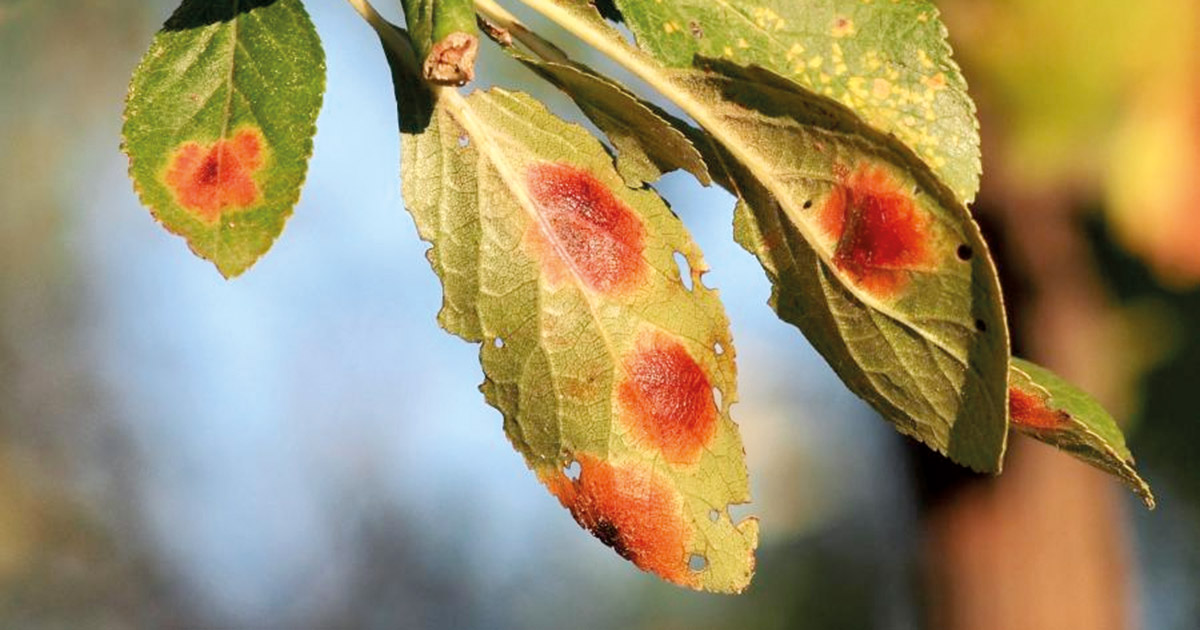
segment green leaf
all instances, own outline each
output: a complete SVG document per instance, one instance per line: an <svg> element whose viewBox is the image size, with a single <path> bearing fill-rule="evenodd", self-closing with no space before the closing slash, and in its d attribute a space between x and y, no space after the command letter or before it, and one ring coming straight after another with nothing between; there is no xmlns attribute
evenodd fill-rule
<svg viewBox="0 0 1200 630"><path fill-rule="evenodd" d="M716 292L703 286L704 259L678 219L652 189L626 187L601 144L580 127L565 123L528 96L495 88L463 98L455 90L439 89L434 100L418 82L398 31L376 23L392 60L403 132L403 193L422 238L434 244L427 255L445 290L439 321L449 332L481 344L485 397L503 414L506 434L531 468L581 525L636 565L680 585L722 592L742 591L752 576L758 529L754 518L735 523L726 507L750 500L742 442L728 411L736 398L736 372L728 322ZM675 257L687 259L686 283Z"/></svg>
<svg viewBox="0 0 1200 630"><path fill-rule="evenodd" d="M690 67L696 55L724 59L742 65L761 65L791 79L813 92L836 99L877 128L894 134L922 158L963 202L969 202L978 190L980 169L978 124L964 78L953 59L936 6L926 0L754 0L616 0L623 16L641 47L668 66Z"/></svg>
<svg viewBox="0 0 1200 630"><path fill-rule="evenodd" d="M1011 426L1016 430L1067 452L1087 463L1118 477L1140 496L1149 508L1154 509L1155 500L1150 488L1135 470L1133 457L1126 445L1122 432L1108 412L1089 395L1044 368L1025 360L1013 357L1010 372L1010 406Z"/></svg>
<svg viewBox="0 0 1200 630"><path fill-rule="evenodd" d="M740 197L735 220L738 240L758 257L774 283L772 304L783 319L799 327L845 382L903 432L975 470L999 472L1006 442L1008 339L998 280L988 250L967 210L916 155L894 138L871 127L845 108L763 68L744 68L722 60L700 59L698 69L670 69L630 46L588 4L567 0L523 0L529 5L619 62L680 107L708 134L695 138L715 179ZM478 3L492 19L505 19L486 2Z"/></svg>
<svg viewBox="0 0 1200 630"><path fill-rule="evenodd" d="M168 230L185 238L196 255L212 261L226 278L241 274L271 247L300 196L324 88L324 55L316 32L300 0L186 0L165 24L134 74L126 103L123 149L130 159L130 175L142 201Z"/></svg>

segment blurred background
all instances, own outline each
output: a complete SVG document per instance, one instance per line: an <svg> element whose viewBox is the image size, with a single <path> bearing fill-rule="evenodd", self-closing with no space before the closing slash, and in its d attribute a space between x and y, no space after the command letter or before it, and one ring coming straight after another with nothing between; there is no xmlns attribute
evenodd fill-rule
<svg viewBox="0 0 1200 630"><path fill-rule="evenodd" d="M174 1L0 0L0 628L442 628L1089 629L1197 630L1200 621L1200 219L1200 3L1195 0L945 0L939 2L981 114L985 175L976 211L1002 268L1017 351L1059 371L1098 396L1121 420L1161 507L1148 513L1119 484L1050 449L1016 436L1003 477L975 478L901 438L845 389L797 331L779 322L765 304L769 287L757 263L730 240L731 198L674 174L660 185L705 251L729 310L739 355L741 402L733 409L744 434L763 539L755 584L739 598L685 592L643 575L582 531L537 482L505 440L499 416L474 388L482 379L475 348L439 331L434 320L441 292L399 197L397 123L388 73L373 36L344 2L308 2L328 53L328 92L304 196L277 247L244 277L228 283L155 223L134 197L118 147L124 92L132 69ZM578 121L568 102L489 49L480 73L494 82L524 86Z"/></svg>

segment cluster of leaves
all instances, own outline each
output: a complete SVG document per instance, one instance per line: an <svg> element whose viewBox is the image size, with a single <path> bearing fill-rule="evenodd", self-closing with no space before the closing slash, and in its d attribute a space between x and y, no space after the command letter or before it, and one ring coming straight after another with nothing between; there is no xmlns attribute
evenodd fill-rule
<svg viewBox="0 0 1200 630"><path fill-rule="evenodd" d="M716 591L740 592L752 577L759 524L751 517L735 523L727 507L750 500L742 443L729 411L737 396L733 344L718 293L701 283L706 264L680 221L651 186L664 172L681 169L736 196L735 237L762 265L774 285L770 303L782 319L797 326L849 387L903 433L973 470L999 473L1010 429L1046 441L1118 476L1153 505L1113 419L1088 396L1042 368L1012 357L997 272L967 206L977 190L980 170L975 113L935 8L927 0L520 0L640 78L691 119L678 119L611 79L575 62L492 0L404 0L407 31L385 21L363 0L349 0L376 32L392 68L402 136L404 197L444 288L443 327L480 347L486 400L502 412L507 435L528 464L581 525L636 565L680 585ZM155 216L228 277L240 274L270 247L299 197L323 89L323 54L300 0L185 0L160 33L133 78L126 111L125 146L135 187ZM497 87L464 95L458 85L471 80L480 33L572 98L608 139L607 145L525 94Z"/></svg>

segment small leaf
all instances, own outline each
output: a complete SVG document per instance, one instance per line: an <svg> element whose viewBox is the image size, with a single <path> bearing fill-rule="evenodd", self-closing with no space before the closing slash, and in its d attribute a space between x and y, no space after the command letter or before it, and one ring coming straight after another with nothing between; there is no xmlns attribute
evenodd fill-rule
<svg viewBox="0 0 1200 630"><path fill-rule="evenodd" d="M438 90L432 103L402 53L397 31L378 26L392 60L402 124L404 197L422 238L434 244L427 255L445 290L439 321L449 332L481 344L485 397L503 414L506 434L531 468L582 526L641 568L682 586L722 592L743 591L752 576L758 532L755 518L734 522L726 507L750 500L742 443L729 411L736 398L736 372L728 322L716 292L703 286L704 260L682 225L653 190L626 187L600 143L580 127L565 123L528 96L496 88L464 98L450 89ZM686 258L690 277L685 284L674 256Z"/></svg>
<svg viewBox="0 0 1200 630"><path fill-rule="evenodd" d="M669 69L630 45L582 0L523 0L529 5L608 55L671 100L704 129L691 139L704 155L713 178L740 198L734 224L738 240L758 257L773 282L772 304L783 319L799 327L852 391L869 402L901 431L977 471L999 472L1006 443L1008 339L997 274L978 229L966 209L914 153L891 136L871 127L846 108L764 68L743 68L727 61L700 58L696 69Z"/></svg>
<svg viewBox="0 0 1200 630"><path fill-rule="evenodd" d="M936 6L926 0L759 0L751 4L739 0L616 0L622 14L641 47L668 66L690 67L696 55L723 59L742 65L760 65L791 79L812 92L838 100L877 128L894 134L926 162L963 202L969 202L978 190L980 169L979 137L974 105L967 93L965 80L953 59Z"/></svg>
<svg viewBox="0 0 1200 630"><path fill-rule="evenodd" d="M185 237L194 253L213 262L226 278L241 274L270 248L298 200L306 171L324 88L324 56L318 36L300 0L185 0L158 34L133 76L126 105L123 148L130 160L130 174L140 198L167 230Z"/></svg>
<svg viewBox="0 0 1200 630"><path fill-rule="evenodd" d="M1011 426L1022 433L1066 451L1086 463L1116 476L1140 496L1149 508L1154 509L1155 500L1150 488L1135 470L1133 457L1126 445L1122 432L1108 412L1089 395L1044 368L1025 360L1013 357L1010 372L1010 408Z"/></svg>

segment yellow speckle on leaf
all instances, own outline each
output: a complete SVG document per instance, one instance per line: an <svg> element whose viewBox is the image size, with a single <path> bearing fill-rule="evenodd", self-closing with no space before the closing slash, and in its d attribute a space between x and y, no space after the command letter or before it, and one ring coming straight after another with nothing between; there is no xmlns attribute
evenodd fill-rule
<svg viewBox="0 0 1200 630"><path fill-rule="evenodd" d="M804 48L800 43L794 43L791 47L786 54L787 59L790 61L799 56L803 54Z"/></svg>
<svg viewBox="0 0 1200 630"><path fill-rule="evenodd" d="M664 30L667 34L671 34L680 30L680 28L674 21L664 23Z"/></svg>
<svg viewBox="0 0 1200 630"><path fill-rule="evenodd" d="M878 100L885 100L890 96L891 90L891 85L888 80L881 78L877 78L873 81L871 95Z"/></svg>
<svg viewBox="0 0 1200 630"><path fill-rule="evenodd" d="M923 83L932 90L936 90L944 88L946 85L946 78L944 73L939 73L931 77L927 77L923 79Z"/></svg>
<svg viewBox="0 0 1200 630"><path fill-rule="evenodd" d="M808 65L811 68L816 68L821 66L823 62L823 58L819 55L814 57L809 60Z"/></svg>
<svg viewBox="0 0 1200 630"><path fill-rule="evenodd" d="M786 25L786 21L781 18L778 14L771 9L766 7L758 7L753 10L752 15L755 22L760 28L774 30L780 30Z"/></svg>
<svg viewBox="0 0 1200 630"><path fill-rule="evenodd" d="M926 51L922 49L918 49L917 53L918 59L922 66L926 68L932 68L934 64L933 63Z"/></svg>
<svg viewBox="0 0 1200 630"><path fill-rule="evenodd" d="M739 38L737 42L737 46L740 48L745 49L750 47L749 43L743 38Z"/></svg>
<svg viewBox="0 0 1200 630"><path fill-rule="evenodd" d="M833 37L839 38L849 36L855 34L855 26L852 20L846 17L840 16L834 19L832 30Z"/></svg>
<svg viewBox="0 0 1200 630"><path fill-rule="evenodd" d="M927 13L920 13L917 17L917 21L924 23L928 21L929 19L929 14Z"/></svg>
<svg viewBox="0 0 1200 630"><path fill-rule="evenodd" d="M728 57L732 57L733 55L733 49L729 46L724 46L723 51L724 56Z"/></svg>

